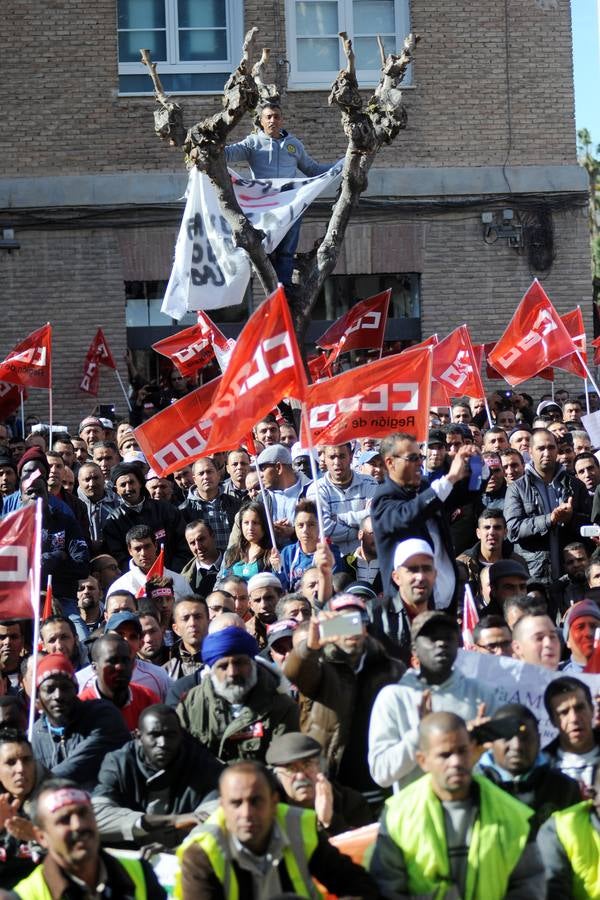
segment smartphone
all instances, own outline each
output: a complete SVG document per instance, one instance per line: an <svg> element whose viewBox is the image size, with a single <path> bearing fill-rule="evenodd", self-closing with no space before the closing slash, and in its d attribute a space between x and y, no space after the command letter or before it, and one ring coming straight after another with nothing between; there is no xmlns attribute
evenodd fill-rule
<svg viewBox="0 0 600 900"><path fill-rule="evenodd" d="M498 454L490 453L484 453L482 456L483 462L487 465L490 470L497 469L501 469L501 459Z"/></svg>
<svg viewBox="0 0 600 900"><path fill-rule="evenodd" d="M591 538L600 536L600 525L586 525L580 527L580 536L585 537Z"/></svg>
<svg viewBox="0 0 600 900"><path fill-rule="evenodd" d="M331 618L324 619L319 622L319 626L321 637L325 638L334 637L343 637L363 634L363 624L360 612L353 612L335 616Z"/></svg>

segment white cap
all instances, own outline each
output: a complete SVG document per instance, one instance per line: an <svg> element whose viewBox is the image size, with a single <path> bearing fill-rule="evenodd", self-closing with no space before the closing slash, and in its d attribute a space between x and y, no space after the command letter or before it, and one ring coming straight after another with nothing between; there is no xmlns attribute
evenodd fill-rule
<svg viewBox="0 0 600 900"><path fill-rule="evenodd" d="M393 566L394 570L402 566L408 560L412 557L419 555L425 555L433 559L434 555L430 546L425 540L412 538L397 544L394 553L394 557Z"/></svg>
<svg viewBox="0 0 600 900"><path fill-rule="evenodd" d="M296 459L301 456L310 456L310 452L308 448L303 448L299 441L293 444L291 450L291 457L293 462ZM318 454L316 450L314 450L314 457L317 462L318 460Z"/></svg>

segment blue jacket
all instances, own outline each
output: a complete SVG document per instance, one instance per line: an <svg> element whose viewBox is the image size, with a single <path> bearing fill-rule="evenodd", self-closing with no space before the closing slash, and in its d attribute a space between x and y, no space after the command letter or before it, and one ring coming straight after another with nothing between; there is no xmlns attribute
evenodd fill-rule
<svg viewBox="0 0 600 900"><path fill-rule="evenodd" d="M225 147L226 162L247 162L254 179L291 178L301 177L299 173L312 177L322 174L330 168L331 164L319 164L307 153L301 141L283 129L279 140L268 137L263 130L251 134L241 141Z"/></svg>

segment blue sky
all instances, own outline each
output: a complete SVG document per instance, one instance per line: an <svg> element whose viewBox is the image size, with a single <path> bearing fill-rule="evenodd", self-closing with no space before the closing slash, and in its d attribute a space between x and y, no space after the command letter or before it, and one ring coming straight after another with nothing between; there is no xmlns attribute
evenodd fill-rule
<svg viewBox="0 0 600 900"><path fill-rule="evenodd" d="M600 143L600 29L598 23L598 16L600 8L600 0L571 0L572 12L574 55L575 100L577 130L585 127L590 131L594 147Z"/></svg>

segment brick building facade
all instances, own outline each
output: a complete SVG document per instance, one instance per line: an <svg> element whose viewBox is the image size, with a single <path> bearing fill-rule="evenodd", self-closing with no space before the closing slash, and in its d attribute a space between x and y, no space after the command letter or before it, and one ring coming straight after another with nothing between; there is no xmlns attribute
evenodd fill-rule
<svg viewBox="0 0 600 900"><path fill-rule="evenodd" d="M161 143L153 134L152 109L151 84L133 61L133 48L166 39L169 63L158 65L166 83L206 89L180 97L188 126L217 109L228 63L214 57L237 60L242 31L254 24L260 28L259 43L272 47L273 75L289 86L285 99L285 120L319 161L338 159L346 149L338 111L327 106L329 63L336 68L335 31L351 22L357 35L390 22L400 42L406 23L422 37L405 97L409 126L376 160L366 195L351 224L334 280L340 279L316 315L338 315L340 296L392 283L398 295L390 335L409 340L469 322L475 341L498 337L533 276L538 275L561 313L580 303L591 332L591 299L586 176L576 162L569 2L562 0L455 1L383 0L371 7L370 0L188 0L182 3L166 0L166 21L161 21L163 0L134 4L127 0L50 0L42 6L29 0L5 0L1 43L4 95L10 99L4 132L0 192L0 228L13 228L20 249L0 252L0 292L6 309L0 340L2 356L26 333L48 320L54 324L56 420L70 424L95 403L78 389L85 353L97 326L101 324L125 377L124 354L127 342L139 349L176 327L157 318L162 283L168 279L186 179L180 152ZM504 210L513 210L509 225L523 227L524 245L515 247L482 224L482 213L492 213L493 225L502 223ZM321 234L329 204L321 199L305 217L301 249ZM98 401L124 404L113 375L104 369ZM192 56L212 56L211 64L171 62L188 45ZM367 59L373 48L373 34L355 39ZM27 409L43 412L47 400L36 391ZM235 134L241 138L249 129L248 121ZM231 322L222 328L232 334L238 326Z"/></svg>

